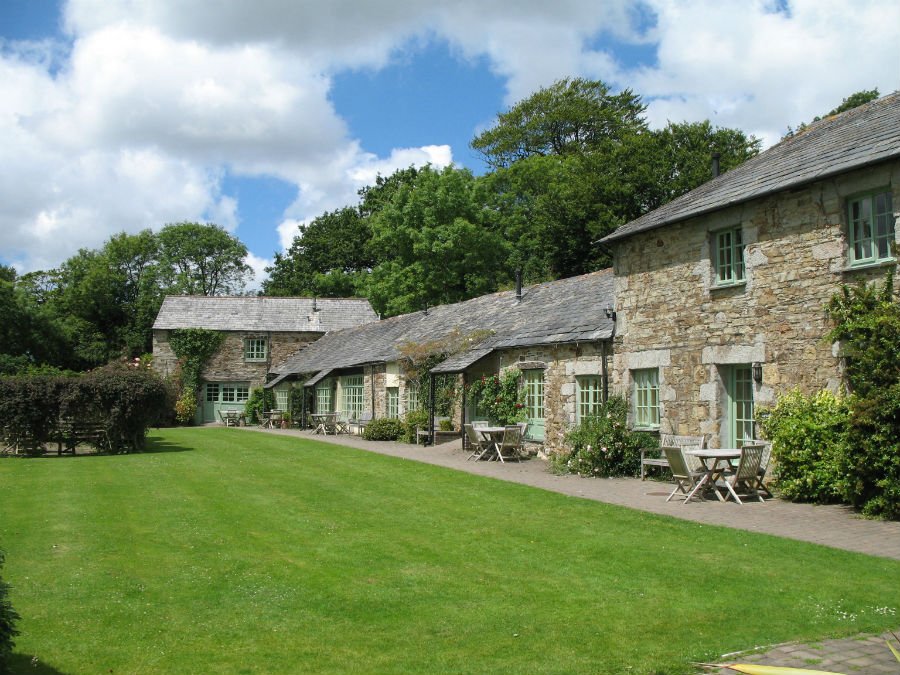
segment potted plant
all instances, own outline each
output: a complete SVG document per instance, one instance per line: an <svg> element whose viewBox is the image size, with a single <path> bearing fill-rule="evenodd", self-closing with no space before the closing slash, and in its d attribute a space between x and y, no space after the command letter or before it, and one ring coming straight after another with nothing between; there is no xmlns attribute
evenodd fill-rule
<svg viewBox="0 0 900 675"><path fill-rule="evenodd" d="M282 416L281 423L281 428L286 429L290 428L291 422L291 416L290 412L284 412Z"/></svg>

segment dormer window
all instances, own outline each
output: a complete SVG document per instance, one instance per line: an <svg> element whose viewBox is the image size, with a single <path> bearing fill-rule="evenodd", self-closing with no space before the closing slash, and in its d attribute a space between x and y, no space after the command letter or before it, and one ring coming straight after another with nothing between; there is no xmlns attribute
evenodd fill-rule
<svg viewBox="0 0 900 675"><path fill-rule="evenodd" d="M736 227L714 233L713 238L713 243L715 254L715 286L726 286L740 284L745 281L744 251L741 227Z"/></svg>
<svg viewBox="0 0 900 675"><path fill-rule="evenodd" d="M876 264L880 262L893 260L891 245L895 241L892 196L889 190L861 196L848 201L848 218L850 265Z"/></svg>

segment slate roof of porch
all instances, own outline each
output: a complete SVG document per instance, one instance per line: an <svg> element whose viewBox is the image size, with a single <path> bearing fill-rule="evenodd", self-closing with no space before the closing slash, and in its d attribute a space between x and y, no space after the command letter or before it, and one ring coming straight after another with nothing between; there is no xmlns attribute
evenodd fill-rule
<svg viewBox="0 0 900 675"><path fill-rule="evenodd" d="M806 129L674 200L620 227L600 241L607 243L784 190L900 156L900 92L896 92L870 103L812 124Z"/></svg>
<svg viewBox="0 0 900 675"><path fill-rule="evenodd" d="M524 287L521 302L512 290L486 295L463 302L433 307L426 312L417 312L390 318L378 322L327 334L273 369L278 375L303 374L395 361L400 357L399 347L408 342L422 343L447 337L457 328L463 335L478 330L492 330L493 334L473 348L454 357L464 359L480 354L479 358L496 349L533 345L598 341L611 338L614 323L605 317L605 308L613 303L613 277L609 269L585 275Z"/></svg>
<svg viewBox="0 0 900 675"><path fill-rule="evenodd" d="M334 331L377 321L378 317L366 299L352 298L316 298L244 296L167 296L164 300L153 326L154 329L170 329L199 328L224 331L297 332L324 332Z"/></svg>

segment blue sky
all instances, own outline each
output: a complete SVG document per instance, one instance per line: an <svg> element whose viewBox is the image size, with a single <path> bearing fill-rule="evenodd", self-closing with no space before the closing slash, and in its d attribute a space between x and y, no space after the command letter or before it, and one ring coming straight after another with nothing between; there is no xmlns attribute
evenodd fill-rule
<svg viewBox="0 0 900 675"><path fill-rule="evenodd" d="M602 79L616 89L630 87L646 100L650 124L707 118L775 143L787 128L829 110L851 92L878 87L883 94L900 88L900 49L896 37L900 8L895 0L804 0L630 1L562 0L544 2L453 0L331 0L327 2L158 0L152 3L129 0L1 0L0 5L0 260L24 272L56 266L83 247L98 248L111 234L185 220L216 221L247 243L257 275L276 252L289 245L300 224L327 210L355 202L356 191L382 174L414 164L454 162L481 174L485 168L467 144L507 106L566 75ZM847 36L866 35L865 49Z"/></svg>

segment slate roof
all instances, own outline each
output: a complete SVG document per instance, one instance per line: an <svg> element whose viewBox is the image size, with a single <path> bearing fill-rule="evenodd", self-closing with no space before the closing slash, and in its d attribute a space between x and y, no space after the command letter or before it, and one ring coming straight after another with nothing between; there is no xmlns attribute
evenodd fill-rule
<svg viewBox="0 0 900 675"><path fill-rule="evenodd" d="M512 290L486 295L463 302L430 308L427 313L417 312L327 334L273 369L281 381L285 375L317 373L321 371L355 367L368 364L396 361L400 357L399 347L408 342L421 343L442 338L458 328L464 335L476 330L493 330L493 335L473 348L452 358L458 369L442 372L457 372L495 349L531 345L596 341L611 338L615 324L605 316L605 308L613 303L613 276L610 269L585 275L526 287L519 302Z"/></svg>
<svg viewBox="0 0 900 675"><path fill-rule="evenodd" d="M600 242L607 243L650 230L811 182L900 156L900 92L895 92L870 103L815 123L802 132L783 141L746 162L653 211L620 227Z"/></svg>
<svg viewBox="0 0 900 675"><path fill-rule="evenodd" d="M376 321L379 319L367 299L274 297L246 296L167 296L164 300L153 326L154 329L200 328L224 331L320 332L325 333Z"/></svg>

